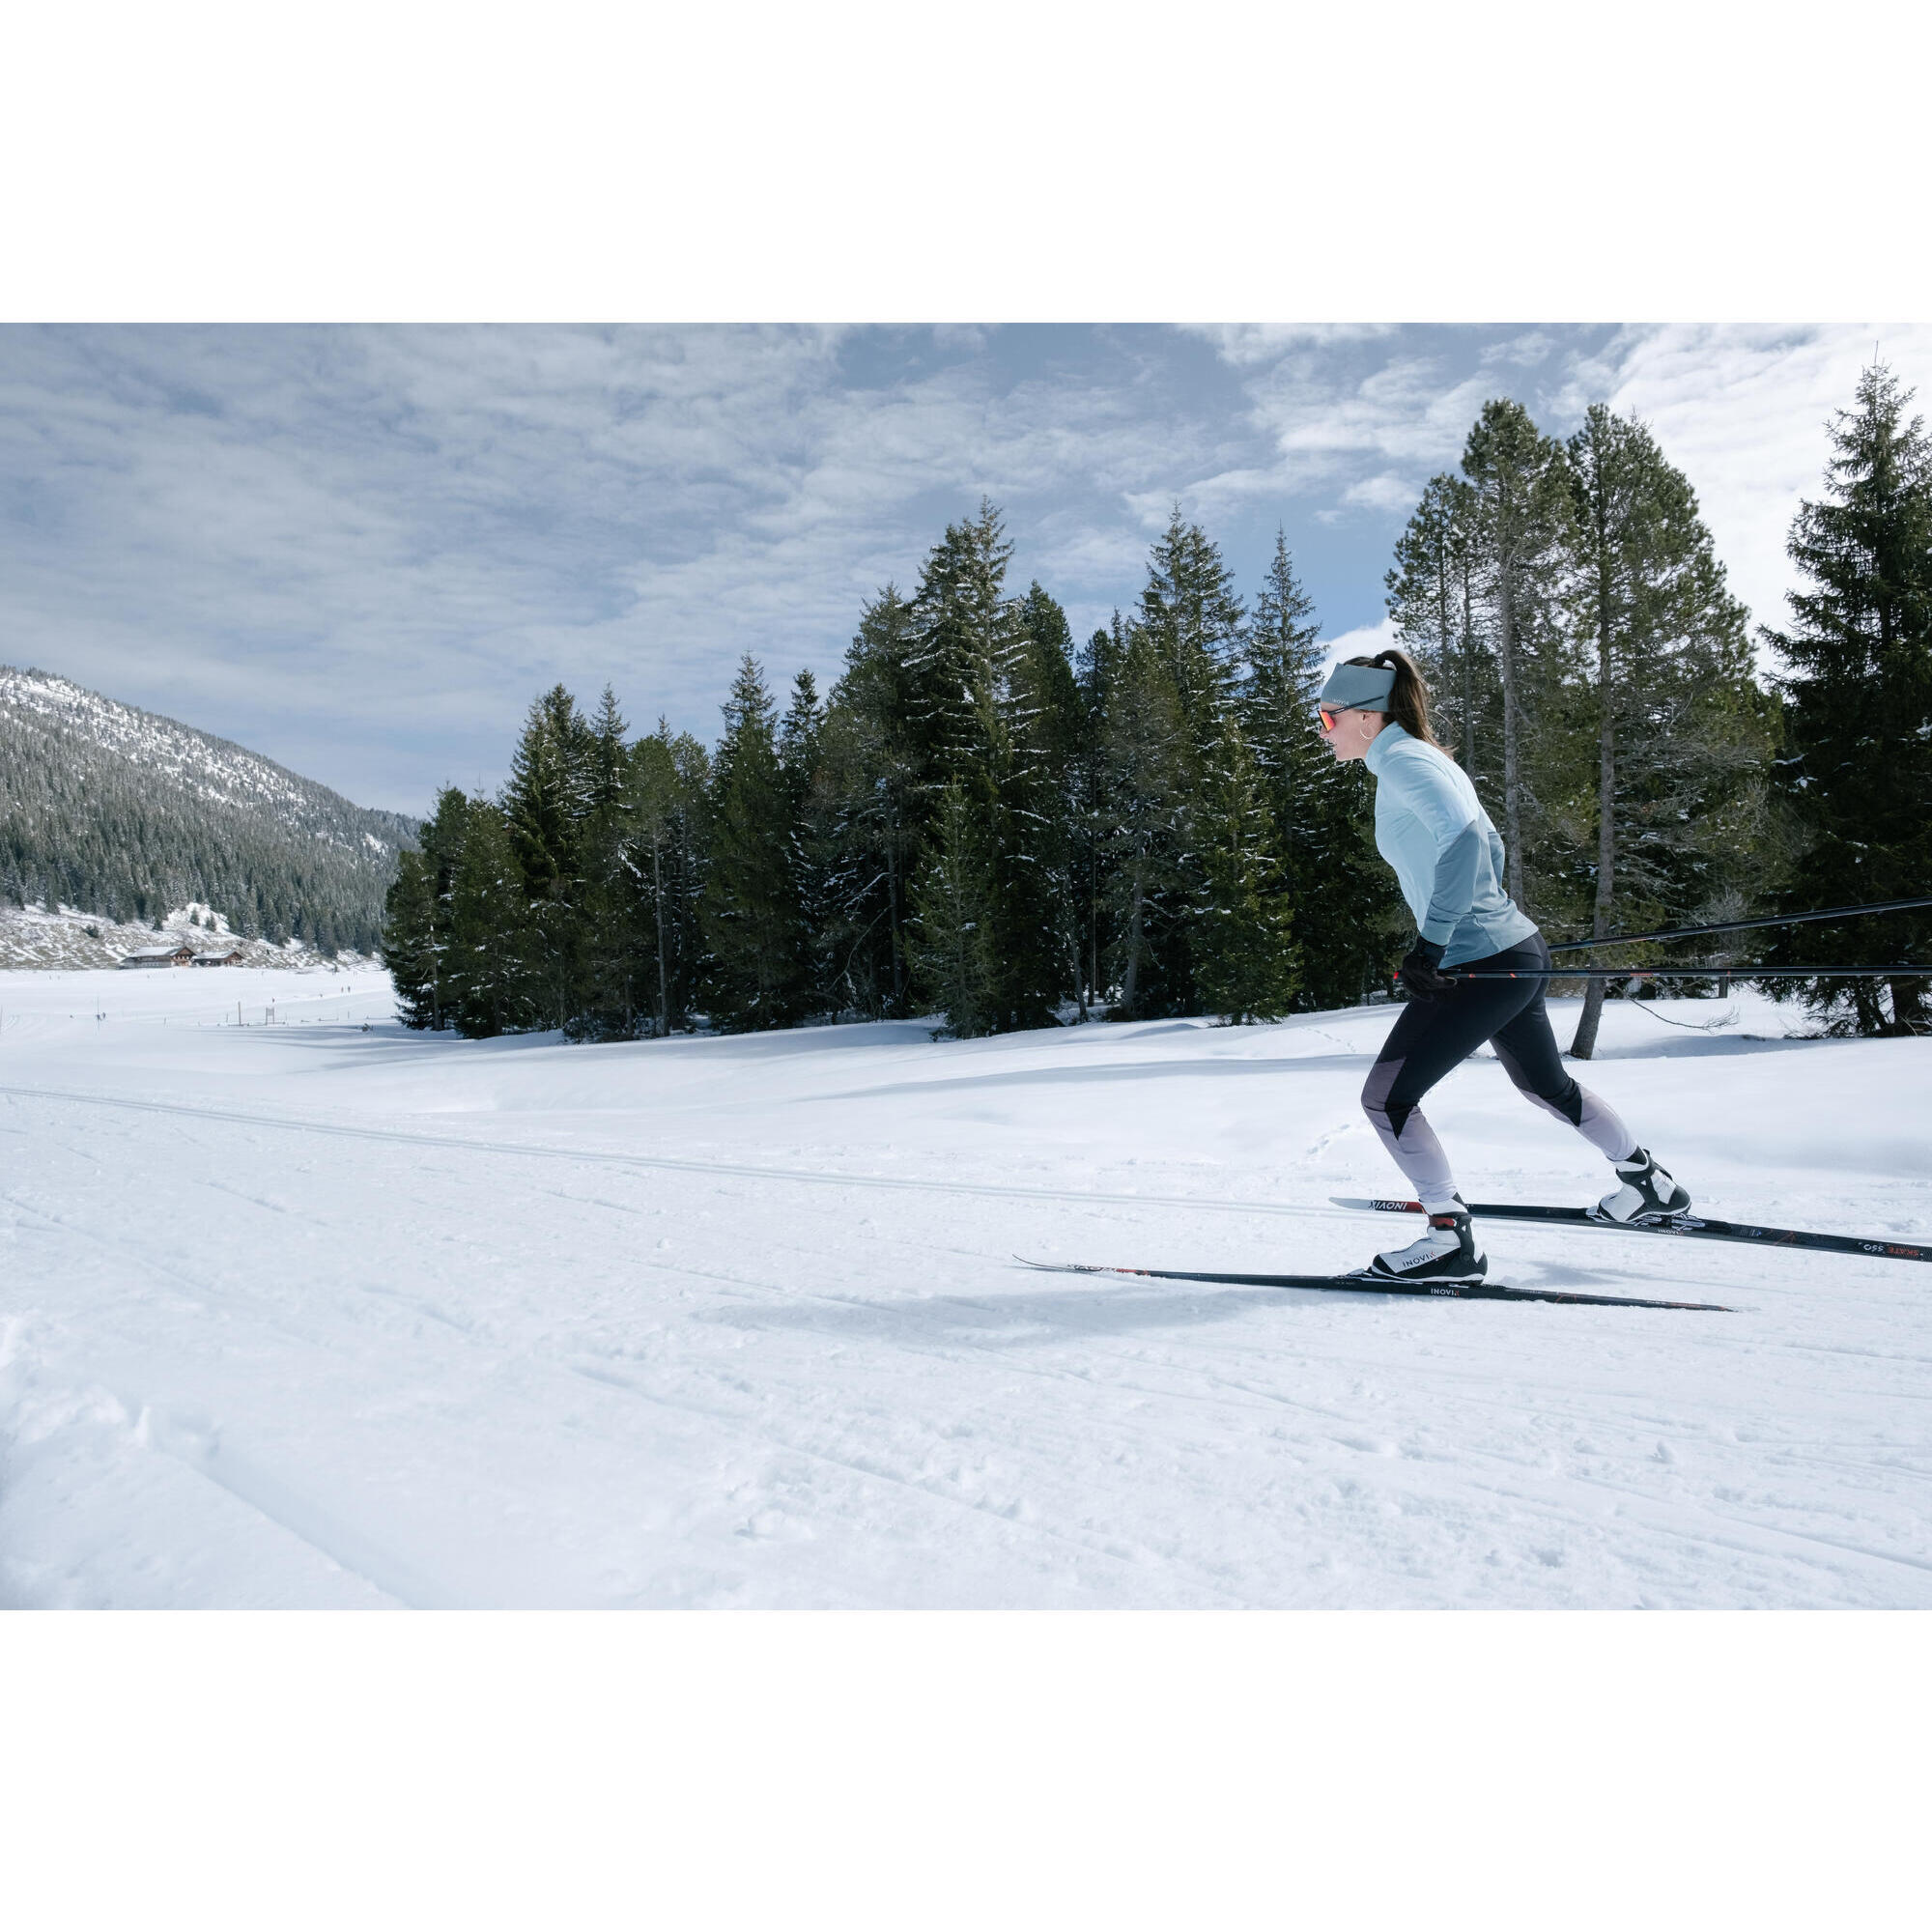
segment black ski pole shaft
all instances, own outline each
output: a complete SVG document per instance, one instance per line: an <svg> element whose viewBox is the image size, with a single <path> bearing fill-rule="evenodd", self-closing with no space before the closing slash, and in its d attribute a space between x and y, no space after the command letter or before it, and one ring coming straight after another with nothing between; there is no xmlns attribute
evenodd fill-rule
<svg viewBox="0 0 1932 1932"><path fill-rule="evenodd" d="M1776 916L1662 931L1568 942L1550 947L1551 954L1603 948L1623 944L1659 943L1692 937L1932 907L1932 897L1918 897L1850 907L1841 907L1803 914Z"/></svg>
<svg viewBox="0 0 1932 1932"><path fill-rule="evenodd" d="M1932 977L1932 966L1909 965L1847 968L1764 969L1744 965L1660 969L1638 968L1557 968L1518 971L1471 971L1459 967L1441 969L1444 977L1460 980L1747 980L1776 979L1841 979Z"/></svg>

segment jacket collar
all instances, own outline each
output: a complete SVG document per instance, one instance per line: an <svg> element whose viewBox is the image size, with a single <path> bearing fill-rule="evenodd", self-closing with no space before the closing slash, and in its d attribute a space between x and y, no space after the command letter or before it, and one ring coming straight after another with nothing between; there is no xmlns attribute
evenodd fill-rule
<svg viewBox="0 0 1932 1932"><path fill-rule="evenodd" d="M1365 756L1365 762L1371 773L1378 777L1383 764L1397 743L1407 740L1410 736L1396 719L1390 718L1370 745Z"/></svg>

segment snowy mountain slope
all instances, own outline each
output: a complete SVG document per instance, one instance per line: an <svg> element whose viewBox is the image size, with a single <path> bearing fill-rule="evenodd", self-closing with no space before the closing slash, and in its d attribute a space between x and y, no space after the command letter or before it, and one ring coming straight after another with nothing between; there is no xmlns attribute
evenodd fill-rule
<svg viewBox="0 0 1932 1932"><path fill-rule="evenodd" d="M214 905L239 932L279 944L293 936L330 950L344 945L373 950L397 852L414 838L415 822L393 813L366 810L236 745L100 696L46 672L0 668L0 902L57 910L63 905L111 920L146 922L193 901Z"/></svg>
<svg viewBox="0 0 1932 1932"><path fill-rule="evenodd" d="M70 743L85 743L109 753L123 766L139 769L213 805L265 811L287 830L312 837L345 850L393 855L401 845L413 842L414 822L394 813L356 807L334 792L240 746L151 712L118 702L45 671L0 667L0 710L56 728Z"/></svg>
<svg viewBox="0 0 1932 1932"><path fill-rule="evenodd" d="M383 1023L386 987L242 973L14 976L0 1037L0 1599L19 1605L1932 1605L1932 1430L1921 1384L1932 1339L1932 1267L1492 1223L1483 1232L1501 1279L1736 1304L1736 1316L1385 1300L1028 1275L1011 1255L1242 1269L1348 1267L1407 1229L1326 1203L1392 1184L1355 1097L1392 1009L1354 1009L1243 1030L1170 1021L936 1044L912 1024L576 1048L546 1037L465 1043ZM1790 1039L1787 1013L1745 996L1732 1003L1613 1004L1589 1074L1718 1213L1922 1238L1932 1232L1932 1095L1920 1042ZM1590 1200L1604 1165L1475 1059L1431 1103L1467 1191L1488 1198ZM1730 1012L1719 1033L1669 1027Z"/></svg>

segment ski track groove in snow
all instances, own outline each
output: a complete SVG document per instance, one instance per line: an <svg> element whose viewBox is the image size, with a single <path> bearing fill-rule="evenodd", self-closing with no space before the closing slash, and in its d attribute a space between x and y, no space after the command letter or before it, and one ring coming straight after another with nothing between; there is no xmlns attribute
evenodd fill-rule
<svg viewBox="0 0 1932 1932"><path fill-rule="evenodd" d="M1323 1207L1196 1197L1106 1193L964 1182L938 1179L862 1175L718 1162L607 1151L496 1142L231 1111L69 1091L0 1087L0 1094L186 1116L230 1123L478 1152L799 1183L961 1194L992 1198L1118 1206L1199 1208L1253 1214L1355 1218L1347 1210Z"/></svg>
<svg viewBox="0 0 1932 1932"><path fill-rule="evenodd" d="M1324 1197L1394 1190L1355 1099L1390 1009L1240 1030L1170 1022L936 1045L903 1026L595 1048L349 1030L185 1026L178 1015L234 990L143 982L134 1020L90 1023L124 988L20 975L0 1054L9 1184L0 1196L0 1600L22 1603L877 1605L1932 1605L1932 1435L1925 1405L1932 1300L1899 1264L1686 1243L1603 1245L1566 1231L1503 1228L1489 1242L1498 1277L1738 1301L1721 1335L1671 1314L1429 1303L1396 1309L1292 1291L1104 1286L1039 1292L1009 1252L1242 1270L1355 1264L1395 1231ZM1606 1009L1605 1057L1587 1078L1674 1152L1712 1211L1859 1233L1923 1232L1932 1122L1915 1044L1645 1040L1634 1016ZM1587 1198L1600 1170L1476 1060L1430 1103L1469 1190L1544 1201ZM531 1135L440 1133L416 1123L447 1112L521 1114ZM547 1160L603 1169L611 1180L572 1186Z"/></svg>

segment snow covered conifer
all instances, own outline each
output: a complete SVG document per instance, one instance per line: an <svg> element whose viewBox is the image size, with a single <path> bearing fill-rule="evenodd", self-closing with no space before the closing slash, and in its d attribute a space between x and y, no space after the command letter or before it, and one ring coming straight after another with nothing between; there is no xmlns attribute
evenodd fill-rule
<svg viewBox="0 0 1932 1932"><path fill-rule="evenodd" d="M1005 574L1011 552L996 507L982 498L977 518L950 527L928 557L915 604L916 645L906 660L907 729L929 854L937 854L937 805L955 786L968 820L990 981L985 995L987 1025L1002 1030L1046 1024L1072 968L1061 890L1062 801L1058 798L1059 719L1065 697L1065 617L1044 592L1016 601L1004 597ZM946 867L964 864L963 850L948 831Z"/></svg>
<svg viewBox="0 0 1932 1932"><path fill-rule="evenodd" d="M1243 609L1220 552L1200 526L1186 523L1178 502L1172 509L1169 526L1152 546L1137 616L1167 670L1197 755L1204 756L1220 736L1222 716L1232 700L1239 668Z"/></svg>
<svg viewBox="0 0 1932 1932"><path fill-rule="evenodd" d="M1290 1009L1299 981L1289 900L1281 890L1274 829L1262 793L1258 771L1233 709L1224 714L1221 735L1209 757L1201 810L1204 875L1193 936L1195 984L1204 1007L1236 1023L1278 1017Z"/></svg>
<svg viewBox="0 0 1932 1932"><path fill-rule="evenodd" d="M1186 1009L1192 980L1177 983L1170 927L1183 916L1187 898L1179 838L1192 793L1194 777L1179 700L1153 639L1142 626L1127 625L1111 680L1104 730L1107 918L1115 939L1113 969L1119 989L1118 1015L1134 1018Z"/></svg>
<svg viewBox="0 0 1932 1932"><path fill-rule="evenodd" d="M444 1004L456 1029L469 1037L484 1037L544 1025L553 1015L544 950L531 928L528 895L504 812L495 801L471 797L464 816L463 837L449 893L450 920Z"/></svg>
<svg viewBox="0 0 1932 1932"><path fill-rule="evenodd" d="M779 730L778 748L789 809L792 874L804 928L805 952L801 997L807 1010L839 1004L830 945L834 929L833 878L837 867L832 847L834 809L822 759L826 711L810 668L796 673L790 703Z"/></svg>
<svg viewBox="0 0 1932 1932"><path fill-rule="evenodd" d="M1932 887L1932 447L1920 418L1905 416L1913 395L1882 362L1861 373L1853 407L1834 417L1825 499L1804 502L1792 526L1787 551L1812 587L1789 593L1789 628L1761 634L1790 668L1782 679L1788 747L1776 770L1777 790L1804 842L1784 897L1793 910L1924 895ZM1932 955L1932 920L1923 913L1788 929L1770 950L1767 963L1863 964L1871 952L1918 963ZM1842 1016L1861 1034L1918 1031L1928 1027L1926 981L1902 978L1889 981L1890 1016L1884 1013L1877 980L1805 981L1805 996L1817 1011Z"/></svg>
<svg viewBox="0 0 1932 1932"><path fill-rule="evenodd" d="M1525 408L1510 398L1486 402L1466 442L1462 468L1474 489L1480 570L1502 691L1503 807L1509 895L1534 918L1540 916L1525 884L1528 839L1543 843L1545 829L1534 766L1568 745L1561 729L1544 728L1531 744L1532 726L1560 724L1545 712L1563 690L1567 640L1560 604L1573 538L1574 511L1564 446L1540 433ZM1551 775L1546 789L1560 789L1566 776Z"/></svg>
<svg viewBox="0 0 1932 1932"><path fill-rule="evenodd" d="M405 1027L430 1030L440 1025L439 965L433 933L435 908L431 867L419 851L403 851L399 856L396 875L386 893L381 954L395 986L399 1012Z"/></svg>
<svg viewBox="0 0 1932 1932"><path fill-rule="evenodd" d="M1334 762L1321 743L1315 718L1322 659L1313 603L1295 574L1284 532L1278 528L1275 551L1241 640L1247 668L1237 703L1244 734L1279 845L1284 873L1295 894L1311 882L1317 837L1316 796L1322 772Z"/></svg>
<svg viewBox="0 0 1932 1932"><path fill-rule="evenodd" d="M584 748L588 779L585 803L589 812L609 811L616 808L621 799L625 769L625 736L628 729L612 687L607 683L602 693L596 714L587 726L588 739Z"/></svg>
<svg viewBox="0 0 1932 1932"><path fill-rule="evenodd" d="M1067 783L1070 898L1079 956L1076 980L1083 1019L1091 1004L1103 998L1102 959L1113 948L1106 889L1110 849L1107 724L1117 670L1125 654L1124 622L1117 609L1108 627L1094 630L1080 654L1075 671L1074 744L1069 759Z"/></svg>
<svg viewBox="0 0 1932 1932"><path fill-rule="evenodd" d="M399 854L398 875L388 894L382 946L397 989L406 1026L439 1030L453 1023L445 1002L445 983L451 967L452 892L468 830L469 802L459 788L447 786L439 794L433 815L422 828L417 850Z"/></svg>
<svg viewBox="0 0 1932 1932"><path fill-rule="evenodd" d="M1596 743L1594 934L1604 938L1615 923L1634 930L1723 915L1742 906L1750 886L1771 729L1769 706L1753 680L1745 609L1730 593L1688 479L1665 459L1647 428L1598 404L1567 445L1577 511L1573 607L1578 637L1594 661L1592 719ZM1572 1053L1587 1059L1594 1049L1605 986L1588 981Z"/></svg>
<svg viewBox="0 0 1932 1932"><path fill-rule="evenodd" d="M582 895L585 829L593 808L594 738L569 693L560 683L532 703L501 800L505 827L530 905L523 929L542 982L545 1016L549 1025L563 1027L580 1011L583 962L589 937Z"/></svg>
<svg viewBox="0 0 1932 1932"><path fill-rule="evenodd" d="M641 915L632 974L653 992L654 1031L661 1036L682 1025L698 998L705 951L701 913L711 761L701 744L689 733L674 734L662 717L655 731L631 747L627 792L634 805L633 828L626 846L625 867L635 884Z"/></svg>
<svg viewBox="0 0 1932 1932"><path fill-rule="evenodd" d="M925 860L914 888L914 919L908 927L916 980L924 998L946 1011L948 1030L956 1037L970 1037L999 1030L995 983L997 967L990 915L994 900L977 828L963 786L954 781L942 792Z"/></svg>
<svg viewBox="0 0 1932 1932"><path fill-rule="evenodd" d="M1463 479L1444 472L1431 478L1395 549L1395 562L1385 578L1387 607L1401 645L1416 660L1429 685L1436 735L1475 782L1479 782L1478 743L1500 731L1501 695L1494 660L1480 633L1476 573L1479 538L1474 487Z"/></svg>
<svg viewBox="0 0 1932 1932"><path fill-rule="evenodd" d="M1281 530L1244 635L1247 674L1238 704L1244 734L1252 749L1280 863L1280 891L1286 895L1297 942L1296 1007L1323 1007L1353 1003L1392 962L1401 900L1373 848L1372 802L1363 772L1336 764L1320 733L1316 706L1324 660L1313 603L1298 580Z"/></svg>
<svg viewBox="0 0 1932 1932"><path fill-rule="evenodd" d="M1128 665L1120 689L1124 727L1112 736L1116 838L1130 867L1124 887L1122 1009L1135 1015L1198 1010L1204 999L1194 973L1193 923L1207 900L1207 856L1203 841L1209 777L1239 677L1243 610L1218 548L1199 526L1187 523L1177 503L1166 529L1151 546L1142 598L1130 627Z"/></svg>
<svg viewBox="0 0 1932 1932"><path fill-rule="evenodd" d="M911 716L911 661L917 645L912 606L890 582L866 605L820 730L820 748L831 810L825 944L841 1001L879 1015L903 1015L910 994L906 928L911 913L909 881L916 867L927 811Z"/></svg>
<svg viewBox="0 0 1932 1932"><path fill-rule="evenodd" d="M579 835L591 808L591 737L568 691L560 684L533 702L512 759L511 775L503 793L503 808L510 836L532 897L566 898L577 869Z"/></svg>
<svg viewBox="0 0 1932 1932"><path fill-rule="evenodd" d="M778 748L775 708L758 663L746 654L724 708L725 729L714 765L711 852L704 899L704 929L713 956L714 1017L722 1028L734 1031L787 1025L800 1016L806 979L805 930L795 870L791 794Z"/></svg>

